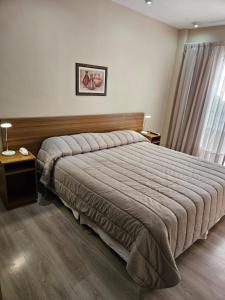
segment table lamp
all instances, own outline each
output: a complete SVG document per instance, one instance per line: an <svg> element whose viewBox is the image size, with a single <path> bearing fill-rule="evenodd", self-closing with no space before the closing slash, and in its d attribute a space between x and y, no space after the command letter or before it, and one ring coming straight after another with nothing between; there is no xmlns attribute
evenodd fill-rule
<svg viewBox="0 0 225 300"><path fill-rule="evenodd" d="M8 134L7 132L8 128L12 127L12 124L10 123L1 123L1 128L5 129L6 134L5 137L6 146L6 150L2 152L2 155L7 156L11 156L15 155L15 151L13 150L9 150L8 147Z"/></svg>
<svg viewBox="0 0 225 300"><path fill-rule="evenodd" d="M151 118L151 116L149 115L145 115L144 118L143 126L143 130L141 131L143 134L147 134L149 132L145 130L147 128L148 131L149 127L149 121Z"/></svg>

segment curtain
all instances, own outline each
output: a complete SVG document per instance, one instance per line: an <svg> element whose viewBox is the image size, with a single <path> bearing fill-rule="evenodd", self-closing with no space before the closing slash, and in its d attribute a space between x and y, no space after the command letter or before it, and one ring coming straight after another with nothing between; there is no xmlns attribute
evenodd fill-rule
<svg viewBox="0 0 225 300"><path fill-rule="evenodd" d="M212 86L210 91L205 105L204 122L203 129L201 133L201 138L199 147L196 154L202 158L209 161L218 163L225 164L225 47L221 47L217 46L215 49L217 59L215 60L216 65L216 69L214 78Z"/></svg>
<svg viewBox="0 0 225 300"><path fill-rule="evenodd" d="M172 114L167 142L167 147L190 154L197 155L205 159L223 164L224 157L225 135L225 67L225 45L217 43L209 43L207 44L199 44L185 45L183 60L177 86L176 94Z"/></svg>

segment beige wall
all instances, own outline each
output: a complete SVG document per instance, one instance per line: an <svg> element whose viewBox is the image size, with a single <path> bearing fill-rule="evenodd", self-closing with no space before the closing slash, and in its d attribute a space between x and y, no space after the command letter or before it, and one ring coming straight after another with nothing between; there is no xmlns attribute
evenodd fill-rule
<svg viewBox="0 0 225 300"><path fill-rule="evenodd" d="M186 40L190 43L201 42L216 42L225 41L225 26L216 26L218 27L202 28L197 29L193 30L190 30L189 33L188 40Z"/></svg>
<svg viewBox="0 0 225 300"><path fill-rule="evenodd" d="M152 115L152 129L161 132L165 115L170 84L174 66L177 43L177 30L141 15L108 0L0 0L0 117L42 116L51 115L70 115L143 111ZM75 82L74 66L75 62L79 62L107 66L109 70L108 83L108 97L93 97L75 96Z"/></svg>

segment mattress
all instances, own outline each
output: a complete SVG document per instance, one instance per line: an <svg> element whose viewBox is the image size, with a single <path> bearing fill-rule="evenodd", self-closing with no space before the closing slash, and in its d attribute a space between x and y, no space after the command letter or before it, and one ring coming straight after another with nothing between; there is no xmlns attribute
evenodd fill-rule
<svg viewBox="0 0 225 300"><path fill-rule="evenodd" d="M38 155L38 159L43 168L42 182L46 185L51 184L59 197L70 207L84 216L129 252L126 268L129 274L139 285L152 288L167 288L175 285L181 280L175 259L212 228L225 213L225 168L182 153L151 144L138 133L128 131L105 134L84 134L67 137L53 138L44 142Z"/></svg>

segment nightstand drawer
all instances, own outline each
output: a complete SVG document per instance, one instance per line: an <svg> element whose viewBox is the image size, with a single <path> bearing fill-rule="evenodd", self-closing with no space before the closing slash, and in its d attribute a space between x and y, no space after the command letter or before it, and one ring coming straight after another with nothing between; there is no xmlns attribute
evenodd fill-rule
<svg viewBox="0 0 225 300"><path fill-rule="evenodd" d="M152 143L158 145L160 145L161 137L162 136L158 133L150 132L139 132L144 136Z"/></svg>
<svg viewBox="0 0 225 300"><path fill-rule="evenodd" d="M8 197L7 208L10 209L16 207L21 206L25 204L31 203L36 201L36 176L34 172L30 171L31 172L21 173L18 177L18 173L7 177L6 183L7 187L7 199Z"/></svg>
<svg viewBox="0 0 225 300"><path fill-rule="evenodd" d="M20 206L30 203L35 202L37 197L37 193L36 170L35 166L36 164L36 159L31 153L26 157L17 152L15 156L10 157L6 157L0 156L0 196L4 203L7 209L11 209Z"/></svg>
<svg viewBox="0 0 225 300"><path fill-rule="evenodd" d="M161 136L153 136L151 139L151 143L158 144L160 144Z"/></svg>
<svg viewBox="0 0 225 300"><path fill-rule="evenodd" d="M24 162L19 162L11 164L8 164L4 165L5 170L5 174L6 176L15 174L22 173L30 171L35 170L35 161L22 161Z"/></svg>

